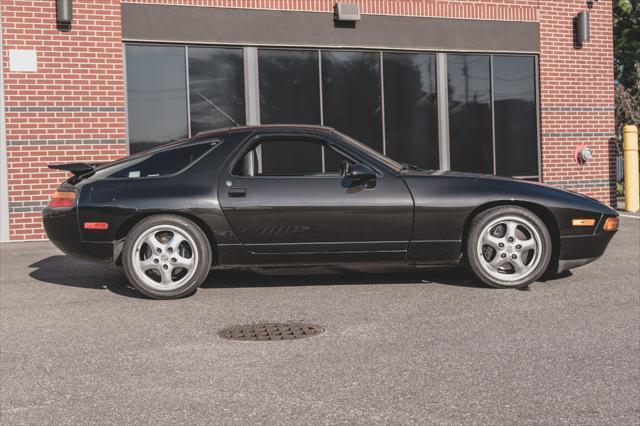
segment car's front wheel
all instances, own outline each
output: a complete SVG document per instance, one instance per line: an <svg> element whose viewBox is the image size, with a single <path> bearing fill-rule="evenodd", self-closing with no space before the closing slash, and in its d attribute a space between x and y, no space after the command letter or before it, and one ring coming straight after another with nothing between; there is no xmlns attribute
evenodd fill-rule
<svg viewBox="0 0 640 426"><path fill-rule="evenodd" d="M210 270L211 262L211 248L206 236L198 226L189 220L179 216L167 215L156 215L144 219L133 227L127 236L122 255L123 268L131 284L142 293L152 298L163 299L179 298L192 294L206 278Z"/></svg>
<svg viewBox="0 0 640 426"><path fill-rule="evenodd" d="M543 221L531 211L517 206L499 206L485 211L476 216L472 221L465 248L465 260L474 275L483 282L489 285L501 288L520 288L525 287L539 278L547 269L551 256L552 244L549 232Z"/></svg>

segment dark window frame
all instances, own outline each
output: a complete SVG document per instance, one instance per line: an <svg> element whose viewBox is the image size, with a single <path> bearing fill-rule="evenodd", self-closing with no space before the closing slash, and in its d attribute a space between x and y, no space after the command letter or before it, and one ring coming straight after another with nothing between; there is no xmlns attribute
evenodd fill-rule
<svg viewBox="0 0 640 426"><path fill-rule="evenodd" d="M439 137L441 130L439 127L437 98L440 88L437 73L437 52L429 51L404 51L390 50L386 49L381 51L382 81L382 107L383 109L384 155L389 155L390 145L390 131L387 112L389 108L387 104L387 86L385 83L385 76L387 72L385 68L385 55L429 55L433 66L433 75L435 103L434 107L435 109L435 134L434 142L436 146L435 158L431 159L437 164L436 170L440 167L440 151L441 149ZM420 139L427 147L430 143L428 139ZM407 163L413 163L413 161L407 161ZM399 163L400 160L393 159Z"/></svg>
<svg viewBox="0 0 640 426"><path fill-rule="evenodd" d="M194 45L186 44L185 49L186 73L187 95L188 108L187 113L189 137L215 129L233 126L233 120L241 126L246 124L247 115L246 94L247 88L245 87L244 66L246 60L243 47L234 46L195 45ZM231 111L220 106L220 100L215 104L225 112L215 111L225 117L223 120L227 122L227 126L209 128L202 130L194 131L195 123L193 118L194 100L193 87L192 65L190 62L196 60L197 55L191 55L190 51L198 52L198 50L205 51L206 49L232 52L239 53L240 58L242 65L243 76L240 80L241 89L242 109L240 115L234 113L238 111ZM225 114L229 114L230 120ZM201 101L208 103L206 100ZM217 108L211 107L215 110Z"/></svg>
<svg viewBox="0 0 640 426"><path fill-rule="evenodd" d="M127 54L127 49L129 46L136 47L170 47L181 48L184 61L184 71L185 79L184 81L186 89L185 93L186 133L186 138L191 137L190 128L189 95L188 68L186 55L187 45L176 43L124 43L123 51L125 90L126 127L127 137L127 154L131 154L132 141L131 140L131 125L129 121L129 116L131 112L131 108L129 96L130 82L128 77ZM174 143L185 138L180 138L175 140L159 143L153 147L141 150L137 150L135 154L143 152L149 149L154 149L170 143ZM139 142L133 142L134 145Z"/></svg>
<svg viewBox="0 0 640 426"><path fill-rule="evenodd" d="M265 123L264 116L267 111L263 111L263 104L264 96L260 82L262 81L264 64L260 61L272 60L274 58L268 58L268 53L261 57L261 53L271 51L280 53L287 52L302 52L314 57L315 63L314 72L317 72L314 91L318 102L316 106L317 110L317 119L312 122L301 122L297 124L323 125L324 115L322 110L323 102L322 92L321 53L321 49L305 48L288 48L266 47L261 47L257 48L258 64L257 72L258 76L258 90L259 96L258 103L258 107L260 111L260 118L261 124L284 124L280 120L269 120ZM289 120L287 123L291 123Z"/></svg>
<svg viewBox="0 0 640 426"><path fill-rule="evenodd" d="M320 48L320 60L321 72L320 76L321 92L321 107L323 120L323 124L333 127L377 151L381 153L385 153L385 133L384 128L385 124L384 109L384 81L382 57L382 49L377 49L332 48ZM338 128L327 119L328 112L333 110L327 106L326 99L328 98L325 78L326 74L326 70L325 57L329 57L333 55L338 56L341 54L350 54L355 55L362 54L374 57L377 64L377 73L378 105L379 112L375 119L379 121L379 128L370 131L379 133L380 150L374 144L377 140L365 140L357 135L351 133L348 129ZM342 76L345 74L337 74ZM360 100L359 105L363 101Z"/></svg>
<svg viewBox="0 0 640 426"><path fill-rule="evenodd" d="M451 170L476 173L491 174L495 172L495 145L493 115L493 100L492 93L493 87L491 63L493 55L476 53L452 53L447 55L447 79L446 83L448 103L447 108L449 127L449 154ZM460 123L453 127L451 123ZM463 90L462 86L468 90Z"/></svg>
<svg viewBox="0 0 640 426"><path fill-rule="evenodd" d="M532 79L533 85L532 89L534 100L535 116L534 120L535 124L536 154L535 162L537 175L526 174L512 176L523 179L538 178L541 176L541 162L540 139L540 109L538 83L538 60L537 56L531 55L511 55L507 54L493 53L491 56L491 90L493 138L494 162L494 167L493 174L497 176L511 176L507 174L503 175L498 175L498 160L497 147L498 149L497 137L498 129L496 123L496 104L495 95L496 91L495 66L495 61L496 57L505 57L512 59L517 57L532 58L532 67L533 74Z"/></svg>

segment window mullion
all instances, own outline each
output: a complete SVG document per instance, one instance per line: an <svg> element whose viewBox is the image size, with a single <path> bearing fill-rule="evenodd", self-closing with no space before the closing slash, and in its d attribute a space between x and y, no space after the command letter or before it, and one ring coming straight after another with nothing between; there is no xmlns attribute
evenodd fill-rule
<svg viewBox="0 0 640 426"><path fill-rule="evenodd" d="M381 98L380 96L381 104L381 111L382 119L381 117L382 133L382 141L383 155L386 155L387 151L386 142L386 134L385 111L385 102L384 75L383 52L381 51L379 56L380 66L380 82Z"/></svg>
<svg viewBox="0 0 640 426"><path fill-rule="evenodd" d="M489 80L490 88L490 97L491 119L492 144L493 166L493 174L496 175L497 174L496 153L496 143L495 114L494 91L494 66L493 55L490 55L490 68L489 72L490 82Z"/></svg>
<svg viewBox="0 0 640 426"><path fill-rule="evenodd" d="M245 79L245 91L246 125L260 125L260 111L259 88L258 59L258 49L255 47L247 47L243 48Z"/></svg>
<svg viewBox="0 0 640 426"><path fill-rule="evenodd" d="M438 126L439 148L439 169L444 170L450 170L450 150L449 127L448 85L447 84L448 79L447 70L447 53L436 53L436 75L437 97Z"/></svg>
<svg viewBox="0 0 640 426"><path fill-rule="evenodd" d="M192 135L191 124L191 113L190 90L190 86L189 67L188 46L184 46L185 54L185 67L186 89L186 93L187 115L187 119L188 135L191 139Z"/></svg>

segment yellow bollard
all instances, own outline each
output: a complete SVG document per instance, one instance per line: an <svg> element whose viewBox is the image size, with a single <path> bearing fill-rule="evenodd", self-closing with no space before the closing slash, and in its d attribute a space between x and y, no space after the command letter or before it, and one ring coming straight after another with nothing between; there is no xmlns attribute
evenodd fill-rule
<svg viewBox="0 0 640 426"><path fill-rule="evenodd" d="M624 178L625 206L627 211L636 212L640 211L640 192L639 183L640 177L639 168L638 145L638 130L636 126L630 125L624 126L623 135L624 165Z"/></svg>

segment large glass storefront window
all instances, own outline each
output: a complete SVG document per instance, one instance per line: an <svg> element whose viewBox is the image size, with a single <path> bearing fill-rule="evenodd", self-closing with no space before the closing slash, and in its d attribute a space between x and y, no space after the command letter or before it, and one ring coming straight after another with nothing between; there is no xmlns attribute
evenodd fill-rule
<svg viewBox="0 0 640 426"><path fill-rule="evenodd" d="M126 49L126 67L128 110L128 128L131 153L140 152L158 145L188 137L185 47L128 45Z"/></svg>
<svg viewBox="0 0 640 426"><path fill-rule="evenodd" d="M242 48L223 47L144 45L126 45L129 134L131 153L212 129L246 124L245 111L260 107L260 123L322 124L333 127L400 162L411 163L426 169L439 169L440 146L437 98L438 90L447 90L449 102L445 110L448 114L449 156L451 170L525 177L538 177L538 128L536 86L536 58L530 55L446 54L447 81L436 81L436 55L432 53L346 50L263 48L257 49L257 68L248 76L255 76L258 93L254 100L245 96L245 68L250 66ZM323 167L336 166L324 153ZM280 157L273 149L268 155ZM245 106L246 98L255 104Z"/></svg>
<svg viewBox="0 0 640 426"><path fill-rule="evenodd" d="M375 52L351 51L322 51L322 91L324 123L337 129L381 152L383 151L380 59L380 54Z"/></svg>
<svg viewBox="0 0 640 426"><path fill-rule="evenodd" d="M244 66L243 57L243 50L239 48L224 48L188 47L191 134L194 135L200 132L212 129L245 124Z"/></svg>
<svg viewBox="0 0 640 426"><path fill-rule="evenodd" d="M263 124L285 123L300 124L321 124L318 50L289 50L259 49L258 54L258 61L260 100L260 117Z"/></svg>
<svg viewBox="0 0 640 426"><path fill-rule="evenodd" d="M530 56L501 56L493 56L494 106L496 174L510 176L538 176L537 121L535 79L535 59Z"/></svg>
<svg viewBox="0 0 640 426"><path fill-rule="evenodd" d="M486 55L462 55L448 54L448 63L449 123L451 170L485 173L490 174L494 172L493 159L493 147L491 97L490 56Z"/></svg>
<svg viewBox="0 0 640 426"><path fill-rule="evenodd" d="M397 161L410 163L426 169L437 169L439 164L438 132L437 119L435 55L429 54L385 53L383 54L385 123L386 139L386 154Z"/></svg>

